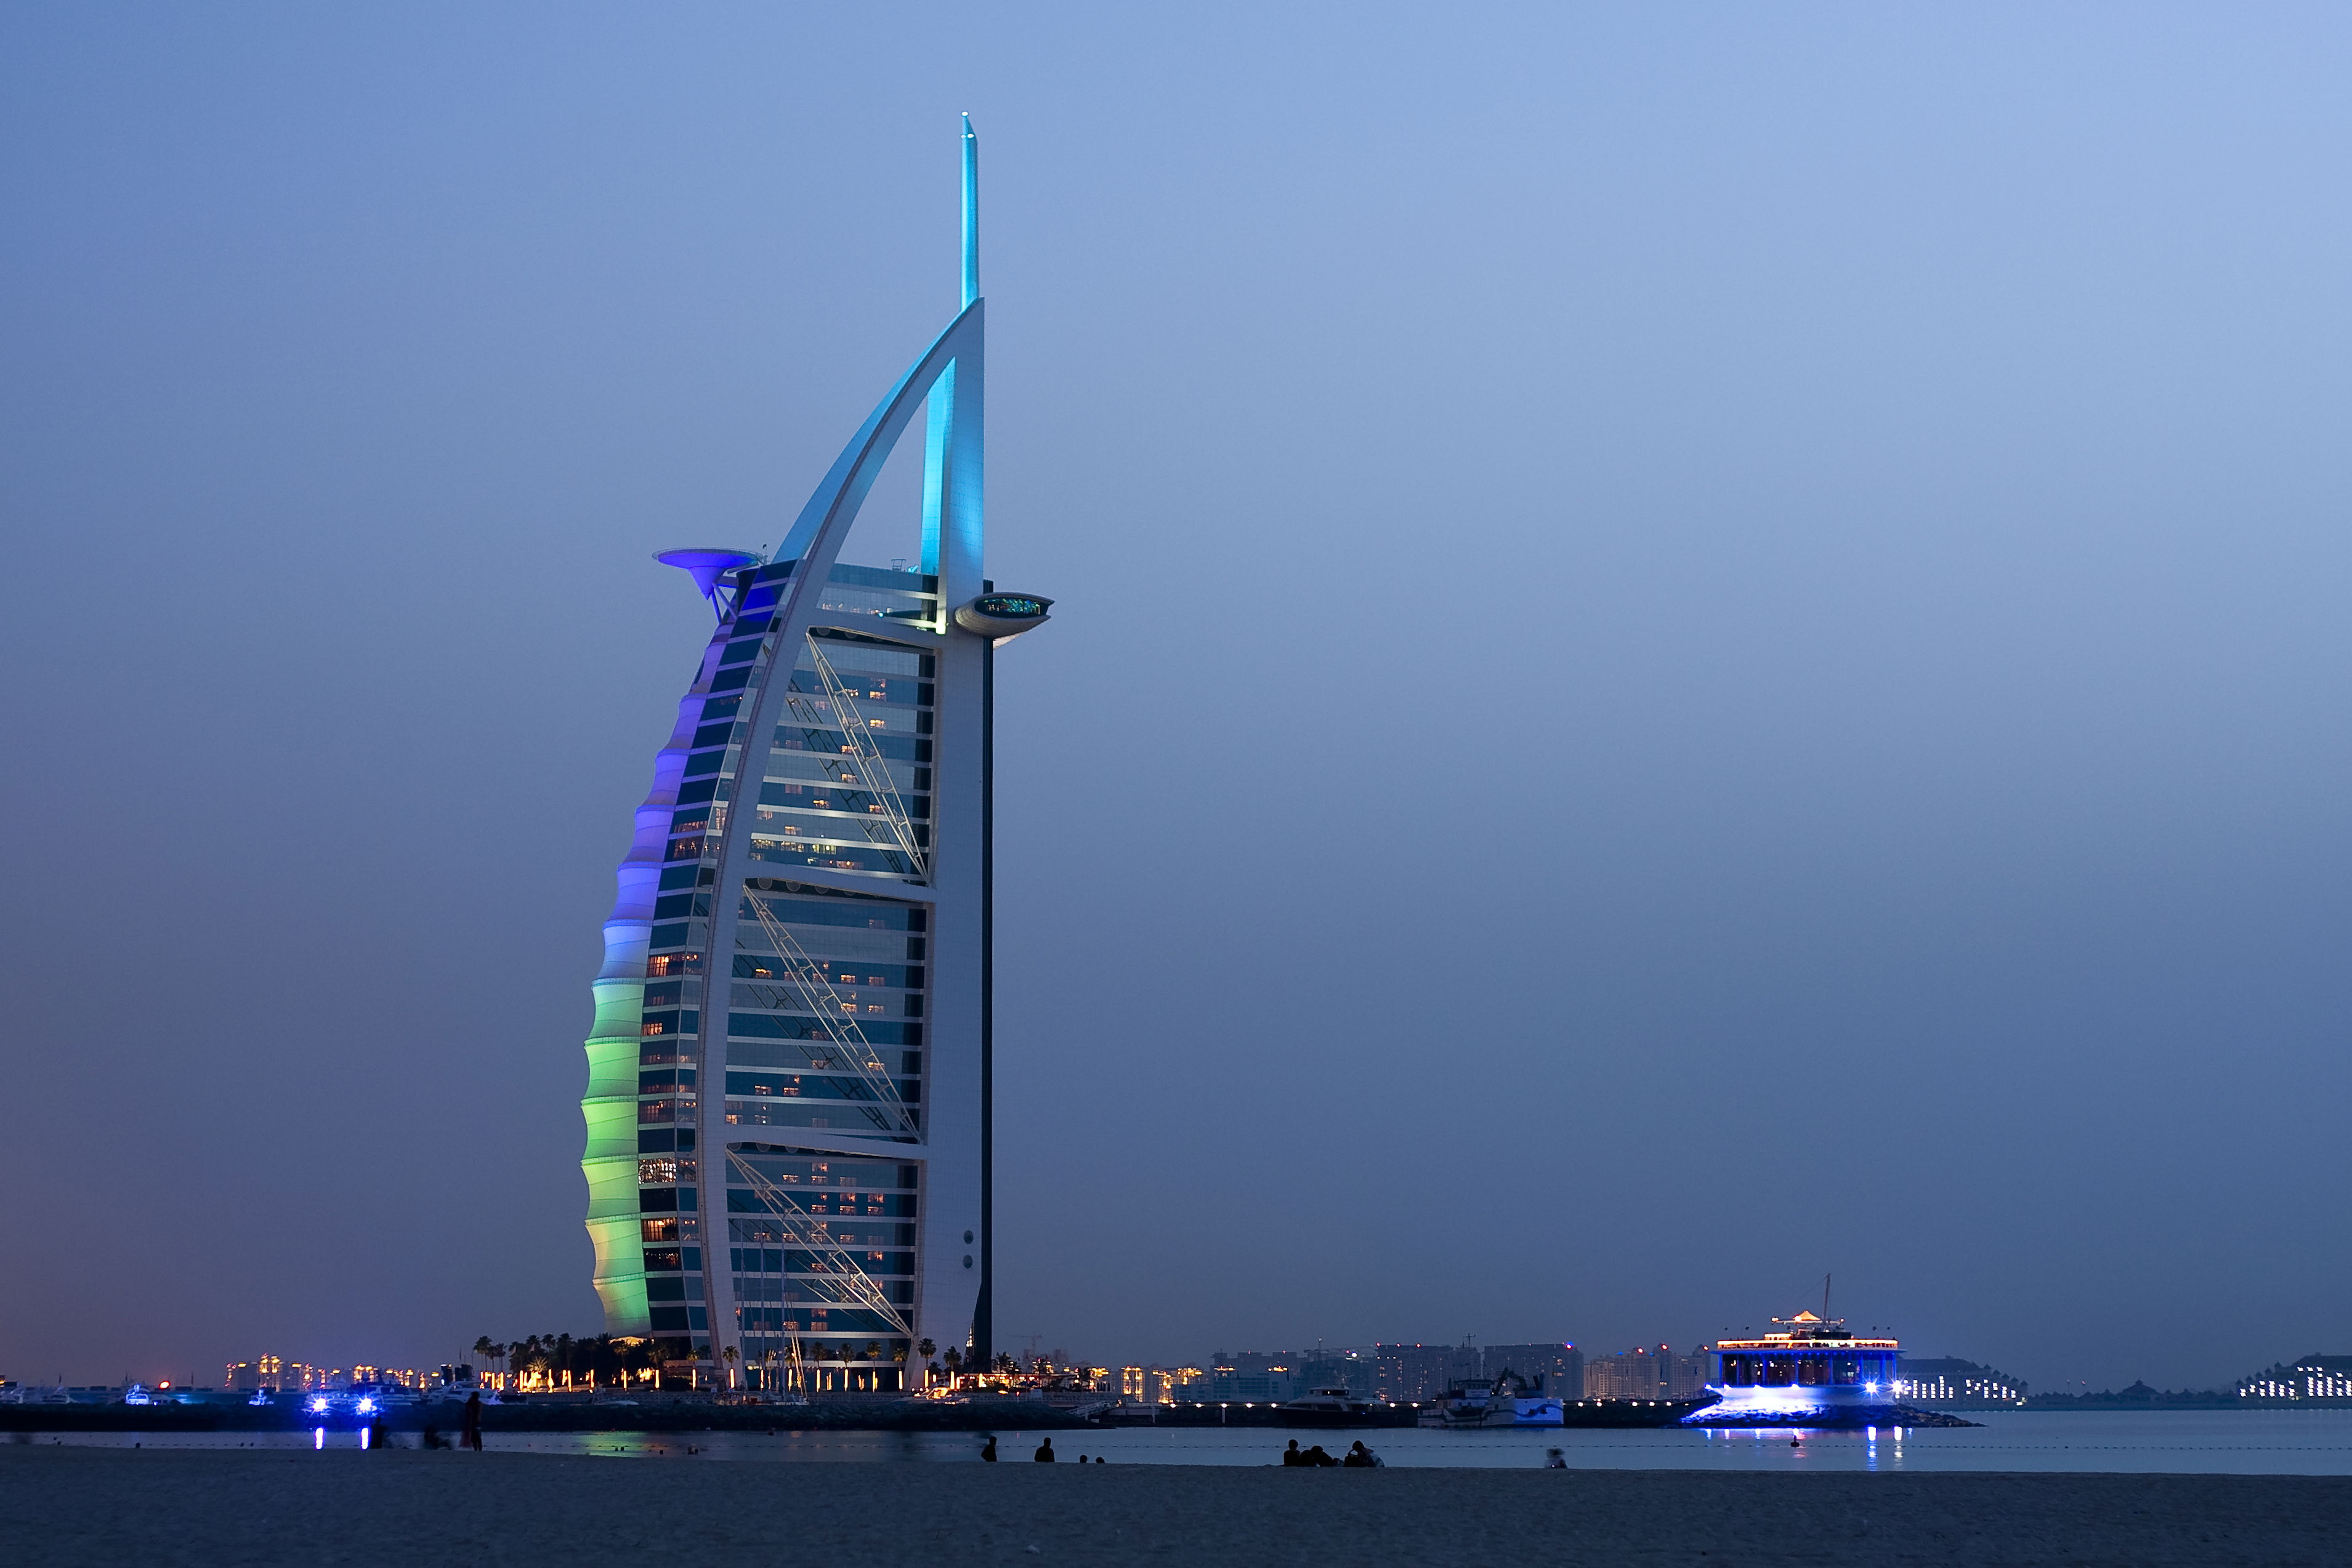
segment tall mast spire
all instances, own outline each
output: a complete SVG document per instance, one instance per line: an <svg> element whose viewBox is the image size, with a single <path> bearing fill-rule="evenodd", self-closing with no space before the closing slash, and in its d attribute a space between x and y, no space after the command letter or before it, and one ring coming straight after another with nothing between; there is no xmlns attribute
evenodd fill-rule
<svg viewBox="0 0 2352 1568"><path fill-rule="evenodd" d="M961 312L975 318L968 345L931 384L927 408L920 572L942 577L942 590L967 595L980 592L982 552L982 354L977 317L980 310L978 157L976 136L967 113L961 119ZM955 549L948 549L947 532L956 533Z"/></svg>
<svg viewBox="0 0 2352 1568"><path fill-rule="evenodd" d="M961 304L968 308L979 296L979 212L977 139L967 112L962 118L962 259Z"/></svg>

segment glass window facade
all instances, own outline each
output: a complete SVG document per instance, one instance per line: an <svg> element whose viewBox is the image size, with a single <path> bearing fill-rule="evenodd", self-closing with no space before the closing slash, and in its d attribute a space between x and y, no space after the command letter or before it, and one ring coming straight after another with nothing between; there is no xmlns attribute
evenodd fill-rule
<svg viewBox="0 0 2352 1568"><path fill-rule="evenodd" d="M857 1268L889 1303L905 1309L915 1302L920 1166L856 1159L786 1146L761 1146L739 1154L728 1192L729 1262L741 1330L742 1360L755 1385L785 1387L795 1375L808 1391L899 1388L910 1343L886 1314L845 1301L838 1274L845 1263ZM751 1185L746 1167L761 1180Z"/></svg>
<svg viewBox="0 0 2352 1568"><path fill-rule="evenodd" d="M918 878L930 839L934 659L921 650L819 631L809 638L790 675L785 717L772 731L755 805L751 858L782 870L800 865L896 879Z"/></svg>
<svg viewBox="0 0 2352 1568"><path fill-rule="evenodd" d="M779 723L748 744L748 719L785 654L759 660L784 566L761 568L706 654L704 689L686 700L676 744L686 751L674 805L656 841L643 981L616 987L592 1047L625 1037L629 1084L614 1051L606 1094L636 1093L614 1127L605 1180L628 1185L611 1223L591 1219L608 1308L640 1289L653 1332L708 1331L703 1279L677 1263L724 1215L743 1370L751 1384L793 1382L808 1389L899 1387L909 1341L887 1315L845 1298L837 1277L853 1268L893 1307L913 1306L921 1202L919 1163L881 1165L813 1153L756 1162L767 1188L746 1184L723 1147L702 1173L694 1152L698 1128L833 1130L913 1144L921 1137L931 935L921 888L931 836L936 656L919 647L819 626L792 652ZM940 620L936 579L872 568L837 565L821 598L824 615L931 628ZM708 952L729 813L752 812L723 987L712 986ZM793 879L804 868L873 882L871 896ZM777 1192L793 1194L788 1220L775 1215ZM701 1203L698 1180L707 1173L714 1204Z"/></svg>
<svg viewBox="0 0 2352 1568"><path fill-rule="evenodd" d="M1730 1387L1789 1387L1876 1385L1892 1386L1896 1361L1893 1352L1792 1350L1778 1353L1719 1353L1721 1384Z"/></svg>

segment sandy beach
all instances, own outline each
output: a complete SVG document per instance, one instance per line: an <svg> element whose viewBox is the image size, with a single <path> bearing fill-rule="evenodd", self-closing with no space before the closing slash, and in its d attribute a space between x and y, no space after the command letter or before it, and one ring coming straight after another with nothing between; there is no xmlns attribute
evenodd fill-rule
<svg viewBox="0 0 2352 1568"><path fill-rule="evenodd" d="M17 1568L114 1563L214 1565L458 1563L551 1568L683 1562L703 1568L1070 1563L1487 1564L2057 1564L2158 1568L2172 1564L2343 1564L2352 1553L2352 1479L2189 1475L1743 1475L1670 1471L1297 1470L1143 1466L775 1465L498 1454L124 1450L0 1447L0 1557Z"/></svg>

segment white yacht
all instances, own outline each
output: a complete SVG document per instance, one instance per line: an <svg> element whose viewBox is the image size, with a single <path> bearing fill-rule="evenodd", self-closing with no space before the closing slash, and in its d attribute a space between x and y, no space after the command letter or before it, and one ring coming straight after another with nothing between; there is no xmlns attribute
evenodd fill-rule
<svg viewBox="0 0 2352 1568"><path fill-rule="evenodd" d="M1790 1319L1773 1318L1771 1331L1756 1337L1720 1340L1713 1348L1717 1375L1708 1387L1717 1401L1682 1418L1690 1426L1769 1426L1864 1425L1874 1417L1885 1424L1895 1424L1895 1378L1899 1342L1894 1338L1858 1338L1838 1321L1802 1310Z"/></svg>

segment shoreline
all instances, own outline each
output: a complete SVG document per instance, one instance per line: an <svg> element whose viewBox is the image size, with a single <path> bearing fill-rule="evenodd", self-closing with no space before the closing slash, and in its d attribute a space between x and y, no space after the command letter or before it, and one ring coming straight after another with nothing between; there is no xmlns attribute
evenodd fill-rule
<svg viewBox="0 0 2352 1568"><path fill-rule="evenodd" d="M950 1403L891 1398L817 1400L803 1405L723 1404L707 1397L654 1396L629 1402L553 1399L480 1406L484 1432L756 1431L768 1429L940 1432L1246 1428L1320 1432L1398 1430L1417 1427L1418 1407L1401 1406L1372 1418L1314 1425L1285 1420L1271 1405L1160 1408L1156 1414L1089 1403L1074 1406L1013 1399ZM0 1433L257 1433L353 1429L362 1423L340 1405L322 1420L289 1400L260 1407L236 1403L147 1405L0 1405ZM1572 1405L1562 1427L1507 1429L1556 1431L1663 1428L1676 1426L1692 1403L1658 1401ZM463 1423L462 1405L435 1402L394 1406L383 1413L383 1426L390 1431L455 1430ZM1919 1411L1916 1426L1972 1424Z"/></svg>

